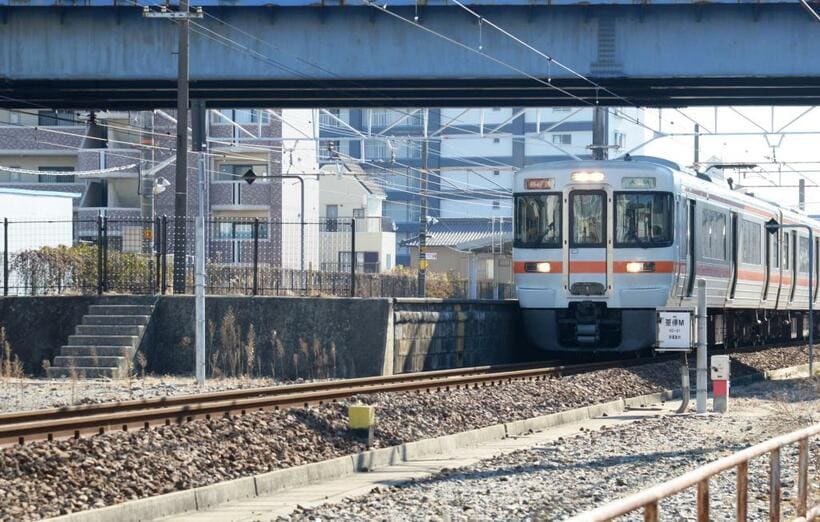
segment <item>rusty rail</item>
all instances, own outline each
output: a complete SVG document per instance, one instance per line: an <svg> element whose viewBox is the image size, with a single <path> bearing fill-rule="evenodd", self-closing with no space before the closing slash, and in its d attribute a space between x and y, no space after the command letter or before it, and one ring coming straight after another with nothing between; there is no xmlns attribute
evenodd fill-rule
<svg viewBox="0 0 820 522"><path fill-rule="evenodd" d="M643 508L644 521L651 522L659 521L659 502L692 487L697 486L697 518L699 522L709 520L709 482L712 477L733 468L737 470L737 486L736 517L739 522L747 520L748 498L748 464L751 459L769 454L769 520L778 522L781 517L781 447L798 443L797 521L813 521L820 518L820 504L809 509L809 479L808 474L809 462L809 440L820 433L820 422L810 427L774 438L700 467L676 478L570 518L567 522L588 522L607 521Z"/></svg>
<svg viewBox="0 0 820 522"><path fill-rule="evenodd" d="M181 424L199 418L207 419L235 414L244 414L254 411L306 406L331 402L357 395L445 389L460 389L527 379L541 379L637 364L634 360L559 366L510 365L478 367L323 382L219 392L84 406L30 411L0 415L0 446L23 444L32 440L72 438L114 431L126 431L158 425Z"/></svg>

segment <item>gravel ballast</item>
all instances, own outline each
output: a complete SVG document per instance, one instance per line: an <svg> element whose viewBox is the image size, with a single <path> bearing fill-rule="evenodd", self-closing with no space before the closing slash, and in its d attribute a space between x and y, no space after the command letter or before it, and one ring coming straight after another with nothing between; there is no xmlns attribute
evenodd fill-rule
<svg viewBox="0 0 820 522"><path fill-rule="evenodd" d="M820 421L820 387L817 380L762 382L743 390L742 397L732 398L730 414L723 416L663 416L598 431L583 431L575 436L489 459L464 469L450 469L428 479L414 481L404 486L374 489L369 495L312 509L301 508L290 516L297 521L351 520L398 521L437 520L560 520L678 476L689 470L770 438ZM749 520L768 520L768 457L753 459L749 469ZM731 470L710 481L711 520L734 520L736 475ZM783 519L795 518L797 446L784 448L781 458L783 507ZM696 520L694 488L686 491L663 501L660 506L662 520ZM816 437L810 446L810 489L814 505L820 502L820 442ZM629 515L628 520L643 520L639 510Z"/></svg>
<svg viewBox="0 0 820 522"><path fill-rule="evenodd" d="M348 434L346 426L346 402L307 409L253 413L239 418L211 420L130 433L112 433L88 439L39 443L1 450L0 461L0 520L26 520L73 512L184 489L354 453L365 448ZM377 448L555 412L622 397L635 396L677 386L679 378L677 363L663 362L622 369L613 369L543 381L517 381L496 386L427 393L382 394L360 397L361 401L378 405Z"/></svg>

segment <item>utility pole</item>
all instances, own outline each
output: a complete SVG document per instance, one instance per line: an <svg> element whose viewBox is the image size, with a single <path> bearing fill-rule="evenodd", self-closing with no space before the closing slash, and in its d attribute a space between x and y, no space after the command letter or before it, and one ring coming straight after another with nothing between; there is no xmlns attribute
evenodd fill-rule
<svg viewBox="0 0 820 522"><path fill-rule="evenodd" d="M187 179L189 84L189 46L190 18L203 18L202 8L198 8L192 13L189 7L189 0L179 0L179 11L169 11L164 5L159 11L152 11L147 5L143 10L143 16L150 18L165 18L175 20L179 28L178 48L177 107L176 169L175 175L174 224L174 259L173 290L175 294L181 294L185 292L186 274Z"/></svg>
<svg viewBox="0 0 820 522"><path fill-rule="evenodd" d="M593 114L593 133L592 154L594 160L606 160L608 156L608 132L607 117L608 113L605 107L595 106Z"/></svg>
<svg viewBox="0 0 820 522"><path fill-rule="evenodd" d="M421 150L422 160L422 166L420 188L421 198L420 205L419 228L419 248L417 297L426 297L426 271L428 264L426 257L427 215L428 202L427 198L428 184L428 109L425 108L423 115L423 133L424 137Z"/></svg>

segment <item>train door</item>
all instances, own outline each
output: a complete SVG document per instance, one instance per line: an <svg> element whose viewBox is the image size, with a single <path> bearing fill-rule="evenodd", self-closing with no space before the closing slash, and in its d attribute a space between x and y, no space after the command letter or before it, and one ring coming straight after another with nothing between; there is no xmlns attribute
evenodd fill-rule
<svg viewBox="0 0 820 522"><path fill-rule="evenodd" d="M604 295L608 289L607 258L608 230L608 193L604 190L574 190L569 193L569 220L568 285L570 294L580 296Z"/></svg>
<svg viewBox="0 0 820 522"><path fill-rule="evenodd" d="M818 288L820 290L820 259L818 259L818 254L820 254L820 238L815 237L814 239L815 243L814 248L813 259L814 267L810 268L814 270L814 278L813 301L817 301Z"/></svg>
<svg viewBox="0 0 820 522"><path fill-rule="evenodd" d="M696 204L695 200L688 200L687 234L688 238L686 288L686 295L691 297L693 294L696 275L696 247L698 239L696 233Z"/></svg>
<svg viewBox="0 0 820 522"><path fill-rule="evenodd" d="M772 243L774 239L774 234L767 233L764 228L763 236L764 242L764 279L762 299L764 301L768 300L769 295L771 272L772 274Z"/></svg>
<svg viewBox="0 0 820 522"><path fill-rule="evenodd" d="M676 241L678 245L678 257L676 265L676 272L675 295L682 297L686 296L689 257L689 251L691 247L689 243L689 199L683 198L677 202Z"/></svg>
<svg viewBox="0 0 820 522"><path fill-rule="evenodd" d="M794 300L798 277L797 268L797 261L798 257L797 252L797 236L796 231L787 232L785 244L789 246L786 250L787 266L791 274L790 283L789 300L790 302Z"/></svg>

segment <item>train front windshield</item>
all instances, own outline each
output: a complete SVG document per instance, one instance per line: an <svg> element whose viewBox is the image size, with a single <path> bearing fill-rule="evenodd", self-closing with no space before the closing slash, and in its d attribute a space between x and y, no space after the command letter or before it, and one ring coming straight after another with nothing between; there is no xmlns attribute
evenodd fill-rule
<svg viewBox="0 0 820 522"><path fill-rule="evenodd" d="M520 248L559 248L561 243L561 195L556 193L536 194L520 195L515 197L515 247Z"/></svg>
<svg viewBox="0 0 820 522"><path fill-rule="evenodd" d="M616 247L658 247L671 245L673 238L673 212L672 195L668 193L656 192L628 192L615 194L615 241Z"/></svg>

